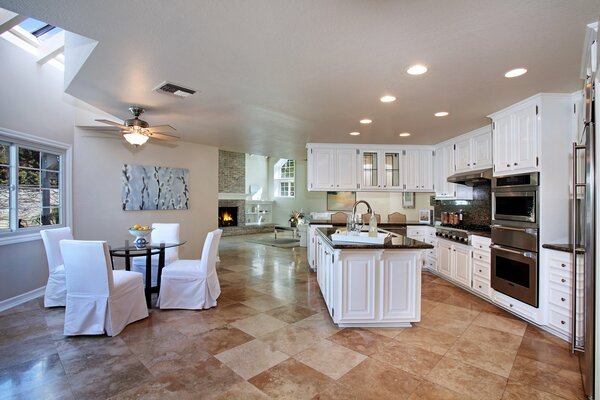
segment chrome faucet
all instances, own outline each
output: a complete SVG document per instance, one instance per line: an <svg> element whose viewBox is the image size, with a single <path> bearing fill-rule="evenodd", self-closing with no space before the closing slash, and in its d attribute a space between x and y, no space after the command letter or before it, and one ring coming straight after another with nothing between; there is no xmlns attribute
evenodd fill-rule
<svg viewBox="0 0 600 400"><path fill-rule="evenodd" d="M367 207L367 212L368 214L372 214L372 209L370 205L367 201L363 200L360 200L355 202L352 208L351 223L348 224L348 230L353 231L360 231L364 225L364 220L363 222L361 217L361 224L363 224L357 230L356 211L357 206L361 203L365 204Z"/></svg>

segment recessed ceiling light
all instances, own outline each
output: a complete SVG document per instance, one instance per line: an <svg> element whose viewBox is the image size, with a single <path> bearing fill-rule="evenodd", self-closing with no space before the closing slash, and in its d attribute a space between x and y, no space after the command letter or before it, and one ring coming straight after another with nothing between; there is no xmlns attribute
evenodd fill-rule
<svg viewBox="0 0 600 400"><path fill-rule="evenodd" d="M442 111L443 112L438 112L434 114L437 117L443 117L449 115L449 113L448 112Z"/></svg>
<svg viewBox="0 0 600 400"><path fill-rule="evenodd" d="M402 132L404 133L400 133L399 136L402 137L407 137L411 135L411 134L407 132Z"/></svg>
<svg viewBox="0 0 600 400"><path fill-rule="evenodd" d="M527 72L527 69L523 68L516 68L505 73L505 77L507 78L511 78L516 77L523 75Z"/></svg>
<svg viewBox="0 0 600 400"><path fill-rule="evenodd" d="M407 73L411 75L419 75L423 74L427 71L427 67L418 64L412 66L407 69Z"/></svg>
<svg viewBox="0 0 600 400"><path fill-rule="evenodd" d="M350 132L349 134L353 136L357 136L360 135L360 132Z"/></svg>
<svg viewBox="0 0 600 400"><path fill-rule="evenodd" d="M392 102L396 100L396 97L390 95L386 95L382 97L381 96L380 101L385 103Z"/></svg>
<svg viewBox="0 0 600 400"><path fill-rule="evenodd" d="M367 118L363 119L361 119L360 122L362 124L371 124L372 122L372 120Z"/></svg>

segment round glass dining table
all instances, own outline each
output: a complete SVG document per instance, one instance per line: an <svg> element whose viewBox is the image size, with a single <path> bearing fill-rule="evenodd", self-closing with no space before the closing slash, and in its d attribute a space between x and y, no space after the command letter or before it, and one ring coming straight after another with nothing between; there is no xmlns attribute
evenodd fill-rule
<svg viewBox="0 0 600 400"><path fill-rule="evenodd" d="M165 249L181 246L187 242L185 241L174 243L167 243L163 242L157 243L148 243L142 246L136 246L133 241L126 240L120 243L112 243L109 246L111 258L111 262L114 270L114 258L125 258L125 268L128 272L131 268L131 258L136 257L145 257L146 261L145 265L146 271L145 295L148 308L151 308L151 297L152 293L159 292L162 272L165 265ZM152 287L152 255L158 255L158 267L157 286Z"/></svg>

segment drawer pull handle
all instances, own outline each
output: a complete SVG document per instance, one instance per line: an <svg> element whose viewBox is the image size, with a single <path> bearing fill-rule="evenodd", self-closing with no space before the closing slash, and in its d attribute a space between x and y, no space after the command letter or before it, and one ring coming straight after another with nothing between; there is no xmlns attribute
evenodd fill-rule
<svg viewBox="0 0 600 400"><path fill-rule="evenodd" d="M483 287L480 285L477 286L481 289Z"/></svg>
<svg viewBox="0 0 600 400"><path fill-rule="evenodd" d="M512 309L513 305L513 304L509 304L509 305Z"/></svg>
<svg viewBox="0 0 600 400"><path fill-rule="evenodd" d="M564 324L562 325L566 324L566 322L562 320L561 319L561 324Z"/></svg>
<svg viewBox="0 0 600 400"><path fill-rule="evenodd" d="M479 256L479 259L482 259L482 256Z"/></svg>
<svg viewBox="0 0 600 400"><path fill-rule="evenodd" d="M561 282L564 283L567 281L563 278L561 278Z"/></svg>
<svg viewBox="0 0 600 400"><path fill-rule="evenodd" d="M563 297L561 297L561 301L564 302L567 300Z"/></svg>
<svg viewBox="0 0 600 400"><path fill-rule="evenodd" d="M562 262L561 267L565 268L567 266L563 263Z"/></svg>
<svg viewBox="0 0 600 400"><path fill-rule="evenodd" d="M479 269L479 272L482 273L482 271L483 270Z"/></svg>

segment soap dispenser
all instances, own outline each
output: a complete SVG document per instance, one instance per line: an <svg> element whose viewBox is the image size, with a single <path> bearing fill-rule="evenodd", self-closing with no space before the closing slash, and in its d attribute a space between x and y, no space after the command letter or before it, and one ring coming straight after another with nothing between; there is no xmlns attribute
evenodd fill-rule
<svg viewBox="0 0 600 400"><path fill-rule="evenodd" d="M369 220L369 237L377 237L377 220L374 213L372 213Z"/></svg>

